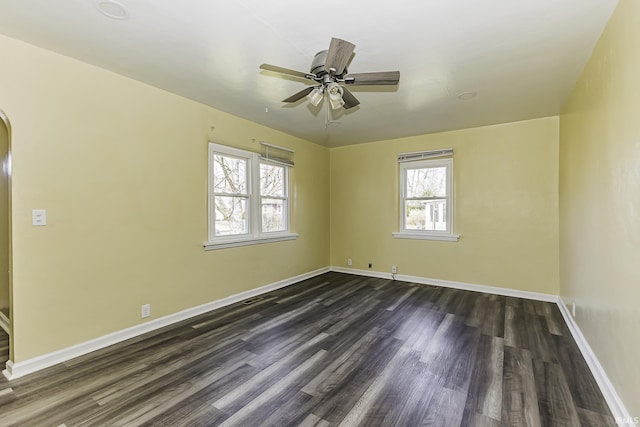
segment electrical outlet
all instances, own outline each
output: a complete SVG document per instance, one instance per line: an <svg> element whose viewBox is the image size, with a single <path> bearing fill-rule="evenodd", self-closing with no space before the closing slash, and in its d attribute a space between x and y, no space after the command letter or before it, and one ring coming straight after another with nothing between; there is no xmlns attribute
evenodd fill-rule
<svg viewBox="0 0 640 427"><path fill-rule="evenodd" d="M397 272L397 267L396 265L392 265L392 266L391 270L392 274L396 274Z"/></svg>
<svg viewBox="0 0 640 427"><path fill-rule="evenodd" d="M145 304L141 306L141 318L145 318L150 316L150 304Z"/></svg>
<svg viewBox="0 0 640 427"><path fill-rule="evenodd" d="M348 266L352 266L353 263L351 258L350 257L347 261Z"/></svg>
<svg viewBox="0 0 640 427"><path fill-rule="evenodd" d="M368 268L372 268L372 263L368 263Z"/></svg>

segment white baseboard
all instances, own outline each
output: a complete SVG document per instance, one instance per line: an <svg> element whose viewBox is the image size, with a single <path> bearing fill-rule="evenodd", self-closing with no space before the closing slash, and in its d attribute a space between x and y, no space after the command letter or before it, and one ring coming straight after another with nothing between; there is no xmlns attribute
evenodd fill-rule
<svg viewBox="0 0 640 427"><path fill-rule="evenodd" d="M218 300L184 310L100 337L60 350L20 362L15 363L11 361L6 361L6 368L3 372L4 376L10 380L16 379L21 377L86 354L135 337L225 306L305 280L327 272L330 268L326 267L276 282L254 289L243 292Z"/></svg>
<svg viewBox="0 0 640 427"><path fill-rule="evenodd" d="M615 419L631 420L632 419L619 396L615 390L605 371L581 331L561 297L559 297L557 303L561 313L571 333L592 373Z"/></svg>
<svg viewBox="0 0 640 427"><path fill-rule="evenodd" d="M414 276L395 274L395 280L407 282L431 285L492 294L550 302L556 303L559 297L556 295L526 291L468 283ZM393 279L393 275L389 273L338 267L331 266L331 271L380 278Z"/></svg>

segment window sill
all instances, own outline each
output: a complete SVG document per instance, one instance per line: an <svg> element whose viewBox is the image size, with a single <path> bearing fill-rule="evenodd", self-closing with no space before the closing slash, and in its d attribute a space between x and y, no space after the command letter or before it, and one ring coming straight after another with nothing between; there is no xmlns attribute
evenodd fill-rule
<svg viewBox="0 0 640 427"><path fill-rule="evenodd" d="M403 239L427 240L446 241L458 241L461 235L449 234L435 234L419 233L397 232L392 233L394 238Z"/></svg>
<svg viewBox="0 0 640 427"><path fill-rule="evenodd" d="M248 237L244 236L239 238L230 238L213 242L204 242L203 246L206 251L213 250L235 247L252 245L276 242L292 240L297 239L299 235L296 233L277 233L279 234L268 235L257 237L252 236Z"/></svg>

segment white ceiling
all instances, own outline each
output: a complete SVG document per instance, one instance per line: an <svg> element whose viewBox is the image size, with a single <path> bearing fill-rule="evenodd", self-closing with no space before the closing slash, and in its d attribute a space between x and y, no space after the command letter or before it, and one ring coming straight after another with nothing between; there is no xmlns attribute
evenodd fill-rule
<svg viewBox="0 0 640 427"><path fill-rule="evenodd" d="M295 0L118 0L130 11L128 20L109 19L99 12L95 0L0 0L0 33L85 61L198 101L239 116L330 147L554 115L559 113L618 0L400 0L380 2L365 0L306 2ZM291 106L280 101L305 87L305 82L257 69L262 62L307 72L315 53L328 47L331 37L338 37L356 44L355 55L348 69L351 73L398 70L402 73L398 87L350 87L362 104L352 109L331 111L328 126L325 107L312 107L305 99ZM457 97L463 92L478 92L475 98L464 101Z"/></svg>

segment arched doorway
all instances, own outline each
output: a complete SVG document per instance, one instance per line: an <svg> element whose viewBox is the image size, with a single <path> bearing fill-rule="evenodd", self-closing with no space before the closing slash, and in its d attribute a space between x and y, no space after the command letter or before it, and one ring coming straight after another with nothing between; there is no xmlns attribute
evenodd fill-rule
<svg viewBox="0 0 640 427"><path fill-rule="evenodd" d="M0 326L4 332L0 338L0 361L2 365L13 356L11 352L13 338L12 333L12 325L13 311L12 302L11 241L11 126L8 118L4 112L0 109Z"/></svg>

